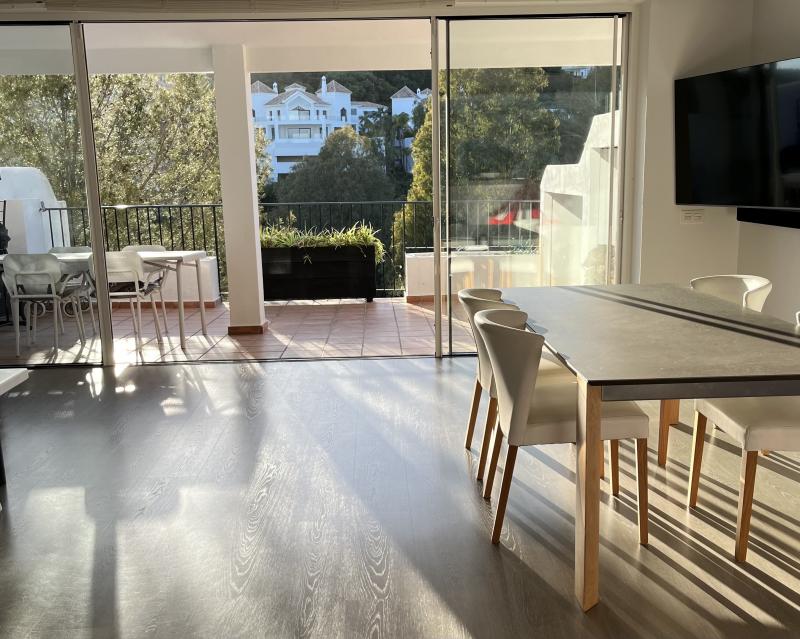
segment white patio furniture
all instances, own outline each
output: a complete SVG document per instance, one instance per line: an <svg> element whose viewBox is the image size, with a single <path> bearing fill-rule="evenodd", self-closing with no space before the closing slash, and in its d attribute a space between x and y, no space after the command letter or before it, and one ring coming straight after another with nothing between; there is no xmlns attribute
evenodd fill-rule
<svg viewBox="0 0 800 639"><path fill-rule="evenodd" d="M150 277L150 282L158 296L160 303L163 317L164 327L164 334L169 334L165 301L163 295L163 290L169 271L172 270L168 263L150 261L146 260L144 263L144 270ZM121 250L124 252L134 252L138 253L147 252L166 252L165 246L155 245L128 245Z"/></svg>
<svg viewBox="0 0 800 639"><path fill-rule="evenodd" d="M75 295L75 290L67 286L58 260L53 254L8 254L3 257L3 280L10 296L12 308L12 320L14 325L16 341L16 355L20 357L20 303L25 303L26 331L29 346L31 342L31 333L35 341L38 309L46 310L46 304L51 304L53 313L54 335L54 348L58 350L58 340L59 328L64 326L61 317L63 304L70 301L75 304L76 309L80 309L80 301ZM81 312L75 312L75 318L81 343L85 345L85 336Z"/></svg>
<svg viewBox="0 0 800 639"><path fill-rule="evenodd" d="M86 300L90 316L93 334L97 335L99 331L94 308L96 301L96 293L94 281L90 276L88 266L88 259L85 263L80 261L68 261L61 256L70 256L91 255L92 249L88 246L67 246L65 247L53 247L48 251L59 259L61 269L67 279L65 281L67 285L75 289L74 295L81 301L81 313L83 309L82 301ZM66 304L63 308L64 314L67 314Z"/></svg>
<svg viewBox="0 0 800 639"><path fill-rule="evenodd" d="M152 281L160 275L156 272L147 272L141 256L136 252L130 251L106 252L106 267L109 286L109 295L111 299L128 299L137 348L141 350L142 326L141 301L150 300L153 316L156 338L159 343L163 342L155 300L153 295L156 289Z"/></svg>

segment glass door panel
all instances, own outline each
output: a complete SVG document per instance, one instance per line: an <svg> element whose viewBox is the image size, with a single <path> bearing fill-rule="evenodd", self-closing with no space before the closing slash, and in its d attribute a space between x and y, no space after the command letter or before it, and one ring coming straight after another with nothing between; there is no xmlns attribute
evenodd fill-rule
<svg viewBox="0 0 800 639"><path fill-rule="evenodd" d="M0 366L101 363L101 355L96 296L89 266L92 250L84 181L84 164L69 26L64 25L0 26L0 225L0 250L4 264L4 281L0 294ZM23 274L24 270L37 271L38 275ZM19 335L19 350L17 354L17 331Z"/></svg>
<svg viewBox="0 0 800 639"><path fill-rule="evenodd" d="M613 17L449 20L447 27L447 64L445 81L447 108L447 171L448 193L446 244L450 299L462 288L599 284L615 280L619 195L619 141L622 131L619 109L621 92L621 19ZM454 302L449 319L451 352L474 351L474 344Z"/></svg>

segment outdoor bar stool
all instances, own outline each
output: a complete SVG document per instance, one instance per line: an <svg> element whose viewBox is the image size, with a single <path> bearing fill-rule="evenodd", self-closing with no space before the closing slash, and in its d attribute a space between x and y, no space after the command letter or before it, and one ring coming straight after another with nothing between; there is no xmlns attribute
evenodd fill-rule
<svg viewBox="0 0 800 639"><path fill-rule="evenodd" d="M515 305L506 303L501 300L501 291L496 289L462 289L458 294L460 302L467 316L474 337L478 358L473 397L468 422L465 443L467 449L471 448L481 397L484 390L489 394L489 401L476 479L482 481L492 431L496 425L497 399L493 381L492 368L484 343L474 324L474 317L477 312L490 309L518 309ZM574 381L574 376L554 358L550 356L541 360L540 369L542 375L561 375Z"/></svg>
<svg viewBox="0 0 800 639"><path fill-rule="evenodd" d="M70 266L60 261L61 269L65 276L64 281L67 286L73 290L73 294L81 303L80 311L83 311L82 300L86 300L90 316L93 334L97 335L99 330L94 309L96 298L96 289L88 270L82 266ZM61 246L51 248L48 252L54 255L64 254L87 253L92 254L91 246ZM62 331L63 329L63 316L67 315L65 303L62 308Z"/></svg>
<svg viewBox="0 0 800 639"><path fill-rule="evenodd" d="M484 310L474 316L475 325L485 344L493 369L498 402L498 426L495 430L487 474L483 485L490 491L503 439L507 439L508 447L492 535L492 543L499 543L518 447L523 446L576 442L576 427L577 383L558 375L541 375L539 367L544 339L541 335L524 329L528 314L518 310ZM635 438L638 491L638 519L640 544L648 544L647 441L649 429L648 416L633 402L602 402L601 439L618 443L619 439ZM618 478L612 492L619 494Z"/></svg>
<svg viewBox="0 0 800 639"><path fill-rule="evenodd" d="M158 295L162 311L164 326L164 333L168 335L168 322L165 303L163 296L163 290L170 268L165 265L150 263L144 260L144 270L148 275L149 282L154 291ZM121 250L124 252L163 252L166 250L164 246L158 245L128 245Z"/></svg>
<svg viewBox="0 0 800 639"><path fill-rule="evenodd" d="M58 336L61 327L60 316L65 301L70 301L80 308L80 303L72 289L68 288L62 279L63 275L60 265L56 257L50 254L7 254L3 261L3 280L10 297L16 342L16 356L20 357L20 302L25 304L27 342L30 347L32 334L35 342L38 311L38 306L46 309L45 304L51 303L53 312L54 349L59 350ZM76 310L75 318L81 343L85 345L85 336L81 313Z"/></svg>
<svg viewBox="0 0 800 639"><path fill-rule="evenodd" d="M149 280L149 275L145 270L142 258L136 252L130 251L113 252L106 252L106 267L109 285L109 295L111 299L128 299L137 348L141 349L142 328L141 301L150 299L157 341L161 344L163 340L160 328L156 305L153 295L155 288Z"/></svg>
<svg viewBox="0 0 800 639"><path fill-rule="evenodd" d="M761 449L794 452L800 451L800 396L781 397L702 399L695 401L695 416L690 474L687 501L690 508L696 508L706 428L708 420L733 438L742 449L734 555L736 562L744 562L746 558L758 455Z"/></svg>

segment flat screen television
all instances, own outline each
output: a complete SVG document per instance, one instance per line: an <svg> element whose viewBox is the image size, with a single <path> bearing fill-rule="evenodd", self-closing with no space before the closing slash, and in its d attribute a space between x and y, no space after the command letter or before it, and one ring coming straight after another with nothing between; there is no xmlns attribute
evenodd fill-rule
<svg viewBox="0 0 800 639"><path fill-rule="evenodd" d="M683 205L727 206L758 208L800 209L800 58L675 80L676 203Z"/></svg>

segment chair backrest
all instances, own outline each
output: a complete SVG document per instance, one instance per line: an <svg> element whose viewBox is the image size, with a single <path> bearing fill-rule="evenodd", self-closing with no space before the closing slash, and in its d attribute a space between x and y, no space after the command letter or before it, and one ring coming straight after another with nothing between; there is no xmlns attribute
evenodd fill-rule
<svg viewBox="0 0 800 639"><path fill-rule="evenodd" d="M39 254L7 254L3 261L3 280L8 290L13 293L20 293L30 295L50 295L58 292L57 285L63 275L58 260L54 255L46 253Z"/></svg>
<svg viewBox="0 0 800 639"><path fill-rule="evenodd" d="M146 276L142 259L136 252L126 251L110 251L106 253L106 267L109 283L133 283L139 288L139 282L146 281ZM94 279L94 273L92 272L92 276Z"/></svg>
<svg viewBox="0 0 800 639"><path fill-rule="evenodd" d="M750 310L761 311L766 300L772 288L771 282L766 278L753 275L745 275L731 274L729 275L714 275L695 278L690 281L690 287L694 290L736 303Z"/></svg>
<svg viewBox="0 0 800 639"><path fill-rule="evenodd" d="M527 314L522 311L505 309L480 311L475 317L476 327L485 343L494 373L494 382L497 393L499 424L510 445L518 445L524 443L532 398L538 374L544 338L538 334L525 330Z"/></svg>
<svg viewBox="0 0 800 639"><path fill-rule="evenodd" d="M494 289L462 289L458 294L459 300L467 316L474 337L478 359L478 378L482 388L489 392L491 396L495 396L492 380L492 370L490 361L483 341L475 326L474 319L475 314L483 310L496 309L518 309L515 305L506 303L501 301L501 291Z"/></svg>
<svg viewBox="0 0 800 639"><path fill-rule="evenodd" d="M91 247L87 246L61 246L59 247L52 247L48 252L52 254L82 253L91 253L92 251Z"/></svg>

